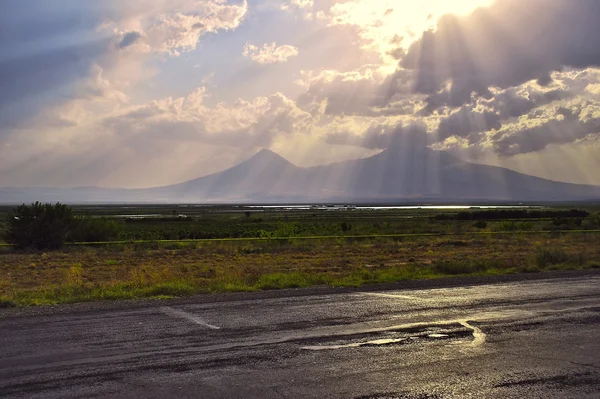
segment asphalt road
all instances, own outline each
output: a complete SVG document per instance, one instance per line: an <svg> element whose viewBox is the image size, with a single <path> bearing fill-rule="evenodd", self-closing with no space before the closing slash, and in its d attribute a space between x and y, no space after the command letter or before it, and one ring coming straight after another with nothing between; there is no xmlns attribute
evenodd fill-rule
<svg viewBox="0 0 600 399"><path fill-rule="evenodd" d="M101 397L114 398L524 398L600 398L600 273L588 273L571 277L443 288L331 293L284 292L270 297L247 295L211 302L206 297L194 303L163 302L83 308L65 308L23 314L5 313L0 318L0 398L39 398Z"/></svg>

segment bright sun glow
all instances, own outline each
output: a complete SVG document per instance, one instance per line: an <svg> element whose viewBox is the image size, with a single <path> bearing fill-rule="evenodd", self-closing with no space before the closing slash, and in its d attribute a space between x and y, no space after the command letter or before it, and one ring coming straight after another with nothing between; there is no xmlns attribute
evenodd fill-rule
<svg viewBox="0 0 600 399"><path fill-rule="evenodd" d="M400 47L406 49L421 36L424 31L435 27L437 20L444 14L467 15L477 8L489 6L494 0L421 0L417 1L411 0L359 0L351 2L339 3L331 8L332 24L352 24L360 27L363 38L369 41L368 47L385 54Z"/></svg>

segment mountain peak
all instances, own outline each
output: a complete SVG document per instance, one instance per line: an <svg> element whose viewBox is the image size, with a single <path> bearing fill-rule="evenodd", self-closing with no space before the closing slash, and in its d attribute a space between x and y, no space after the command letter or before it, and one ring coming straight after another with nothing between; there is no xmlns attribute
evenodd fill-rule
<svg viewBox="0 0 600 399"><path fill-rule="evenodd" d="M252 158L259 157L281 157L280 155L267 148L263 148L252 157Z"/></svg>
<svg viewBox="0 0 600 399"><path fill-rule="evenodd" d="M264 148L258 152L244 162L245 163L249 162L254 163L258 162L263 163L284 163L289 164L290 162L286 159L280 155L266 148Z"/></svg>
<svg viewBox="0 0 600 399"><path fill-rule="evenodd" d="M274 169L279 169L291 167L296 167L292 163L280 155L266 148L261 150L243 162L233 167L234 169L238 168L247 169L253 169L262 170L276 168Z"/></svg>

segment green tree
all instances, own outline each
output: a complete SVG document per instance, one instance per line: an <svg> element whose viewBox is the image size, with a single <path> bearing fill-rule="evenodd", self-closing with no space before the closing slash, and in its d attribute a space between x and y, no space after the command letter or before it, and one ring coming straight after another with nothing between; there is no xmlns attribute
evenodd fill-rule
<svg viewBox="0 0 600 399"><path fill-rule="evenodd" d="M57 203L54 205L48 203L44 204L36 202L29 205L20 205L9 214L8 227L6 237L7 242L15 245L19 248L31 248L40 250L45 249L57 249L63 246L68 233L74 221L74 217L71 208L63 204Z"/></svg>

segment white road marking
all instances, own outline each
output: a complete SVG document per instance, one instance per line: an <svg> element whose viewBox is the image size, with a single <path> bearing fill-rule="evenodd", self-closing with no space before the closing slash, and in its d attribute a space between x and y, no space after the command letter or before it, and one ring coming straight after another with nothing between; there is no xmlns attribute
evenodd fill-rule
<svg viewBox="0 0 600 399"><path fill-rule="evenodd" d="M212 329L216 330L220 329L220 327L209 324L199 317L181 310L176 309L169 307L161 307L160 310L164 313L171 316L180 318L185 319L199 325Z"/></svg>

